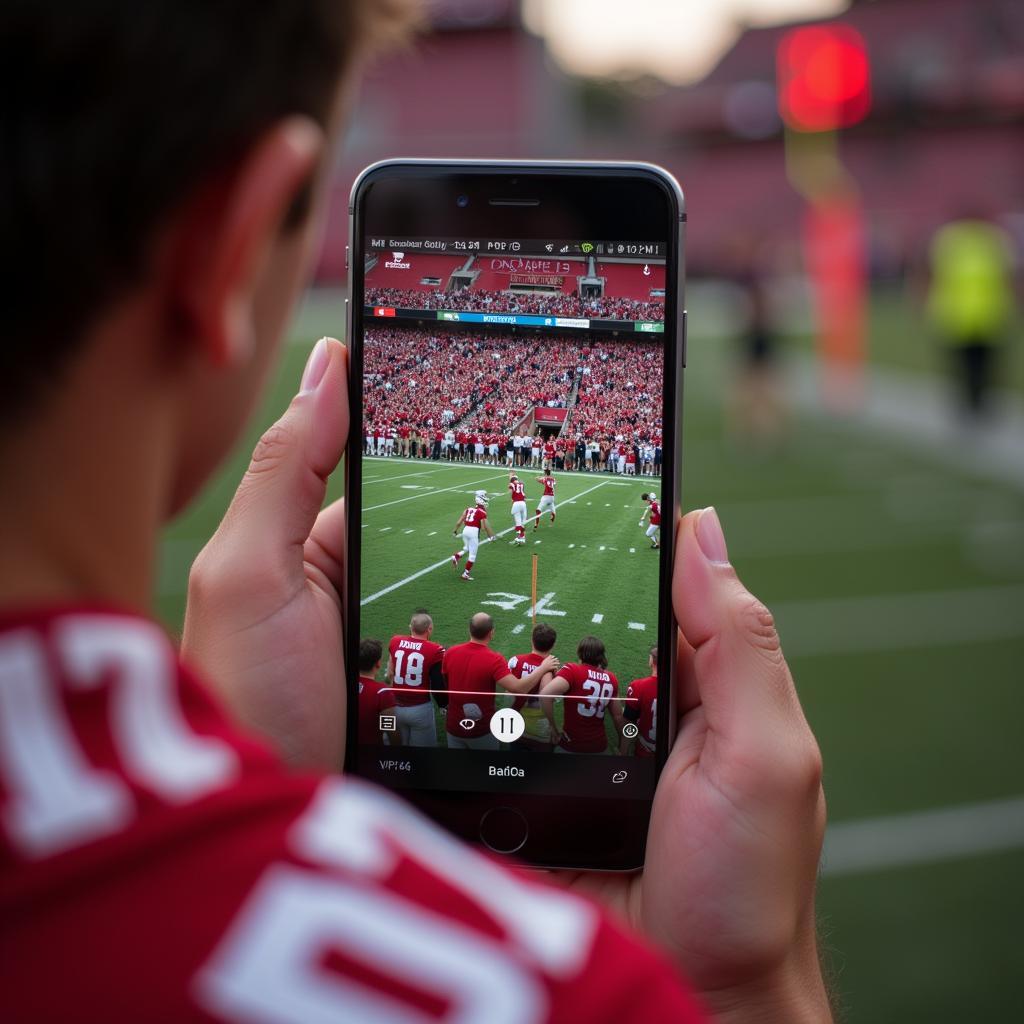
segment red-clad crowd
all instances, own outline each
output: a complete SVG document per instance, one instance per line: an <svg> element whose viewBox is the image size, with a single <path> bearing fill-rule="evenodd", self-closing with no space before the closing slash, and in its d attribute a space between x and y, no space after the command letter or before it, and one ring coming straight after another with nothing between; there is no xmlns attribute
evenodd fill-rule
<svg viewBox="0 0 1024 1024"><path fill-rule="evenodd" d="M510 448L514 465L550 463L560 469L602 469L639 474L657 474L661 460L661 386L663 362L661 346L650 342L594 342L591 336L521 335L371 326L364 340L364 442L369 454L507 462ZM533 408L567 408L566 426L545 451L541 442L514 446L515 435L541 432L527 416Z"/></svg>
<svg viewBox="0 0 1024 1024"><path fill-rule="evenodd" d="M501 291L497 292L471 289L460 289L451 291L406 289L379 287L366 290L365 299L366 305L414 309L469 311L488 313L501 313L631 321L664 321L664 302L656 300L646 301L610 296L587 298L574 294Z"/></svg>

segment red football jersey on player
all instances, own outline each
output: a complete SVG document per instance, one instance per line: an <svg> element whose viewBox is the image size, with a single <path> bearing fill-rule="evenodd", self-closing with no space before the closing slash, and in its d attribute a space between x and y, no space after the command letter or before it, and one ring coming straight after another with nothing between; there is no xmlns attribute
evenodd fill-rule
<svg viewBox="0 0 1024 1024"><path fill-rule="evenodd" d="M570 663L562 666L556 675L569 682L569 687L564 704L563 738L559 745L572 752L602 753L606 750L608 743L604 725L604 717L610 700L618 695L618 682L614 674L607 670L584 664Z"/></svg>
<svg viewBox="0 0 1024 1024"><path fill-rule="evenodd" d="M652 500L650 503L650 521L651 525L660 525L661 517L661 512L660 503L656 500Z"/></svg>
<svg viewBox="0 0 1024 1024"><path fill-rule="evenodd" d="M358 736L362 742L371 742L380 735L379 715L395 707L396 700L395 695L388 687L386 683L360 675L358 694Z"/></svg>
<svg viewBox="0 0 1024 1024"><path fill-rule="evenodd" d="M456 1019L467 1024L510 1024L584 1020L591 1024L643 1024L659 1018L694 1024L707 1019L667 965L588 902L530 881L459 844L386 792L353 780L288 771L262 744L239 733L193 676L177 662L172 646L157 625L126 614L65 611L4 618L0 629L0 1020L41 1022L92 1021L115 1024L155 1021L252 1024L322 1020L384 1022Z"/></svg>
<svg viewBox="0 0 1024 1024"><path fill-rule="evenodd" d="M479 643L470 641L450 647L444 658L443 670L447 679L449 694L449 705L446 716L446 732L463 739L475 738L489 734L490 721L495 712L495 683L509 674L507 663L501 654ZM472 718L476 724L470 729L461 728L460 721ZM475 705L481 713L480 717L466 710L466 705ZM460 692L467 696L460 697Z"/></svg>
<svg viewBox="0 0 1024 1024"><path fill-rule="evenodd" d="M554 490L556 482L553 477L545 476L540 479L540 482L543 486L543 492L544 496L554 496Z"/></svg>
<svg viewBox="0 0 1024 1024"><path fill-rule="evenodd" d="M523 501L521 502L526 502L525 487L521 480L517 480L509 482L509 489L511 496L512 503Z"/></svg>
<svg viewBox="0 0 1024 1024"><path fill-rule="evenodd" d="M392 686L399 688L395 692L395 702L400 706L414 706L430 702L429 679L431 668L443 659L444 647L432 641L419 639L408 635L394 635L389 644L392 669Z"/></svg>
<svg viewBox="0 0 1024 1024"><path fill-rule="evenodd" d="M487 511L481 506L475 506L466 509L464 513L465 520L464 525L466 526L479 528L487 517Z"/></svg>
<svg viewBox="0 0 1024 1024"><path fill-rule="evenodd" d="M627 699L633 698L637 703L631 706L639 709L639 717L636 721L639 731L635 748L636 757L653 757L656 745L656 726L658 687L658 680L655 675L631 681L627 690ZM627 703L625 708L629 709L631 705Z"/></svg>
<svg viewBox="0 0 1024 1024"><path fill-rule="evenodd" d="M519 679L529 676L543 661L547 655L537 654L532 651L526 654L516 655L508 659L508 671ZM540 679L530 691L529 694L516 696L513 706L517 711L526 706L533 708L539 708L541 704L537 695L540 685Z"/></svg>

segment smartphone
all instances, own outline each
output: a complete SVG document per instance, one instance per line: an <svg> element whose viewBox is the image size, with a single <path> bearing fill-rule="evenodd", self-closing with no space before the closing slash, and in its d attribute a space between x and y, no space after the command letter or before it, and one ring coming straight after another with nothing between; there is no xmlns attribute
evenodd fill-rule
<svg viewBox="0 0 1024 1024"><path fill-rule="evenodd" d="M679 508L682 380L686 349L683 286L684 199L669 173L647 164L396 160L375 164L360 174L350 197L349 323L351 424L346 463L348 570L345 616L349 698L346 769L393 789L460 837L537 866L630 871L642 865L653 791L673 737L676 628L669 599L674 530Z"/></svg>

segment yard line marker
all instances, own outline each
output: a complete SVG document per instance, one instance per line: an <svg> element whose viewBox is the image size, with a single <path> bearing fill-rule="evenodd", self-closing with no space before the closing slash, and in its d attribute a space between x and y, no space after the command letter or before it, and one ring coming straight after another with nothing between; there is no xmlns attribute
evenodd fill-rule
<svg viewBox="0 0 1024 1024"><path fill-rule="evenodd" d="M522 632L526 627L522 624L516 624L511 631L513 635L518 634Z"/></svg>
<svg viewBox="0 0 1024 1024"><path fill-rule="evenodd" d="M438 531L433 531L427 534L428 537L436 535Z"/></svg>
<svg viewBox="0 0 1024 1024"><path fill-rule="evenodd" d="M645 631L646 629L646 624L637 622L631 621L627 623L627 628L632 630Z"/></svg>
<svg viewBox="0 0 1024 1024"><path fill-rule="evenodd" d="M586 503L588 507L589 506L592 505L592 502L587 501L589 502Z"/></svg>
<svg viewBox="0 0 1024 1024"><path fill-rule="evenodd" d="M595 613L592 618L592 623L597 624L601 624L603 620L603 613Z"/></svg>
<svg viewBox="0 0 1024 1024"><path fill-rule="evenodd" d="M413 533L415 531L412 529L407 529L402 532L406 535Z"/></svg>
<svg viewBox="0 0 1024 1024"><path fill-rule="evenodd" d="M600 545L599 548L600 551L602 551L606 550L606 546L604 545Z"/></svg>
<svg viewBox="0 0 1024 1024"><path fill-rule="evenodd" d="M363 529L367 528L369 524L362 524L361 529Z"/></svg>
<svg viewBox="0 0 1024 1024"><path fill-rule="evenodd" d="M842 822L828 826L822 858L822 874L828 878L948 860L1024 847L1024 796L896 815Z"/></svg>
<svg viewBox="0 0 1024 1024"><path fill-rule="evenodd" d="M449 556L418 571L390 585L375 593L361 599L360 606L365 606L438 568L451 565L451 557ZM516 529L513 525L495 534L496 538L503 537ZM604 485L607 481L603 481L577 495L579 497ZM436 490L433 494L440 493Z"/></svg>
<svg viewBox="0 0 1024 1024"><path fill-rule="evenodd" d="M389 526L390 527L385 527L380 529L379 532L387 532L389 531L393 528Z"/></svg>
<svg viewBox="0 0 1024 1024"><path fill-rule="evenodd" d="M630 547L632 548L629 548L629 553L631 553L631 554L636 552L636 550L634 547Z"/></svg>
<svg viewBox="0 0 1024 1024"><path fill-rule="evenodd" d="M570 543L568 546L569 549L572 549L576 547L575 543Z"/></svg>
<svg viewBox="0 0 1024 1024"><path fill-rule="evenodd" d="M605 506L603 507L610 507L610 503L605 503Z"/></svg>

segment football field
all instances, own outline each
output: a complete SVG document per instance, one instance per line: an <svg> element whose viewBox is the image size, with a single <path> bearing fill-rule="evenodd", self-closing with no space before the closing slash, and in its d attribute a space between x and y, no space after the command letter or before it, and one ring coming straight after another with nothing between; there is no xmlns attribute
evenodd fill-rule
<svg viewBox="0 0 1024 1024"><path fill-rule="evenodd" d="M828 970L845 1020L868 1024L1020 1020L1024 953L1018 930L1024 909L1024 486L971 467L971 458L945 459L941 448L925 453L898 436L863 431L854 421L793 413L786 440L771 452L746 449L727 438L721 410L730 379L730 340L706 328L723 314L695 294L690 304L691 340L686 382L683 505L718 507L732 560L745 583L773 609L804 706L823 750L830 823L819 898L820 927ZM365 597L363 632L386 638L405 627L414 607L429 607L442 643L462 640L468 615L482 607L495 614L498 650L516 654L529 641L530 555L539 555L539 595L553 594L546 607L563 659L582 633L593 631L608 642L610 665L622 681L642 672L646 647L653 641L655 555L638 526L646 482L561 473L557 524L528 534L526 548L510 547L511 533L481 548L472 583L463 583L447 561L454 549L453 527L478 486L496 494L489 509L496 533L511 527L503 469L394 461L366 461ZM188 565L221 516L260 428L277 416L295 391L309 347L324 330L340 331L340 297L305 309L262 412L232 461L194 508L166 531L158 584L158 609L171 630L180 630ZM903 341L882 332L871 341L878 350Z"/></svg>
<svg viewBox="0 0 1024 1024"><path fill-rule="evenodd" d="M593 633L605 642L610 668L624 686L632 679L647 674L647 652L656 641L658 555L638 523L645 509L639 495L657 487L658 479L621 477L606 473L557 473L555 523L542 514L536 530L528 521L525 545L516 544L507 488L508 470L492 466L392 458L366 458L363 473L361 634L387 642L393 634L405 632L414 609L425 608L436 622L433 639L447 646L467 640L469 617L481 610L493 615L496 626L493 646L507 656L529 652L532 618L550 624L559 634L554 653L564 662L576 660L575 648L580 638ZM450 555L463 545L452 529L479 488L489 493L488 519L496 540L481 543L470 581L463 580ZM533 517L542 488L534 480L540 471L518 470L527 490L529 515ZM537 607L533 607L533 555L537 565Z"/></svg>

